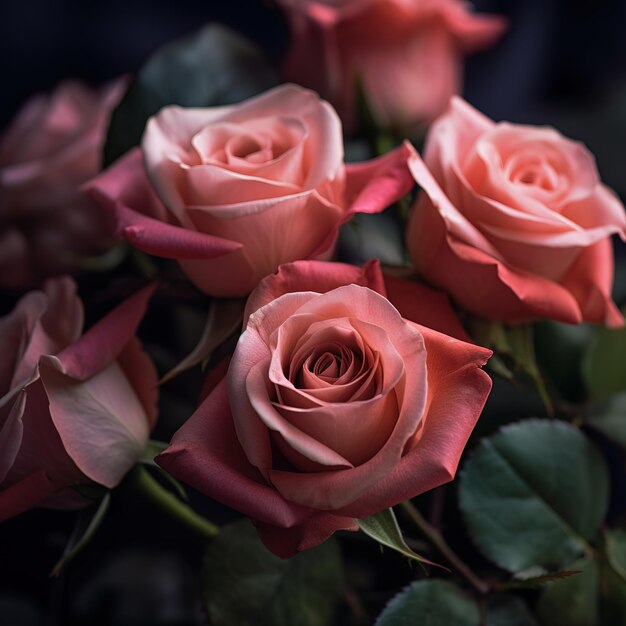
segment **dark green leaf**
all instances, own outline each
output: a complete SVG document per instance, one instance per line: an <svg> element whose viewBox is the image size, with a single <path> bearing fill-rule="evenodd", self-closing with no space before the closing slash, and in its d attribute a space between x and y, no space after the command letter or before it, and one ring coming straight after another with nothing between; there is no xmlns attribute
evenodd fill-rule
<svg viewBox="0 0 626 626"><path fill-rule="evenodd" d="M601 574L601 603L600 608L604 624L626 624L626 532L622 530L606 531L605 541L606 562L602 563Z"/></svg>
<svg viewBox="0 0 626 626"><path fill-rule="evenodd" d="M209 621L212 626L325 626L332 622L337 600L342 593L343 583L342 565L336 541L331 540L313 549L305 551L288 560L282 560L271 553L263 546L251 524L245 519L225 527L207 548L203 575L203 597Z"/></svg>
<svg viewBox="0 0 626 626"><path fill-rule="evenodd" d="M582 559L572 564L572 568L582 570L582 573L552 584L548 586L541 597L537 608L540 619L545 626L599 626L598 601L599 567L595 561L588 559Z"/></svg>
<svg viewBox="0 0 626 626"><path fill-rule="evenodd" d="M579 430L563 422L533 419L506 426L493 436L482 441L468 461L461 476L459 493L461 509L471 536L483 553L501 567L513 572L520 572L534 565L550 570L566 566L586 549L586 541L595 535L607 511L609 479L604 459Z"/></svg>
<svg viewBox="0 0 626 626"><path fill-rule="evenodd" d="M497 588L500 590L531 589L545 586L548 583L569 577L580 573L580 570L565 570L557 572L551 572L546 574L517 579L504 583L498 584Z"/></svg>
<svg viewBox="0 0 626 626"><path fill-rule="evenodd" d="M170 43L159 50L151 57L141 70L119 105L113 112L105 146L105 164L108 165L131 148L139 144L147 119L165 106L172 104L201 107L230 104L239 102L275 85L277 81L273 71L258 49L243 37L220 25L211 24L192 36Z"/></svg>
<svg viewBox="0 0 626 626"><path fill-rule="evenodd" d="M355 520L363 532L384 546L388 547L399 552L408 558L415 560L419 562L442 567L428 560L414 552L409 548L404 539L395 515L392 509L388 509L367 518Z"/></svg>
<svg viewBox="0 0 626 626"><path fill-rule="evenodd" d="M573 325L549 321L544 321L535 325L535 342L537 357L542 369L564 398L576 403L584 400L585 392L581 370L581 362L588 343L593 333L594 326L587 324Z"/></svg>
<svg viewBox="0 0 626 626"><path fill-rule="evenodd" d="M392 599L376 621L375 626L443 626L480 626L480 613L476 603L453 584L442 580L426 580L415 582Z"/></svg>
<svg viewBox="0 0 626 626"><path fill-rule="evenodd" d="M110 492L107 492L100 501L91 505L86 509L82 510L78 515L75 527L61 558L55 565L51 573L52 576L58 576L64 567L90 542L100 526L108 510L110 499Z"/></svg>
<svg viewBox="0 0 626 626"><path fill-rule="evenodd" d="M612 329L597 327L590 342L582 363L583 375L590 396L595 400L621 391L626 391L626 329Z"/></svg>
<svg viewBox="0 0 626 626"><path fill-rule="evenodd" d="M538 626L537 619L533 616L525 602L520 597L510 594L497 594L489 599L487 607L487 622L486 626Z"/></svg>
<svg viewBox="0 0 626 626"><path fill-rule="evenodd" d="M621 393L594 402L589 405L587 417L584 422L600 432L612 441L625 448L626 448L626 393Z"/></svg>

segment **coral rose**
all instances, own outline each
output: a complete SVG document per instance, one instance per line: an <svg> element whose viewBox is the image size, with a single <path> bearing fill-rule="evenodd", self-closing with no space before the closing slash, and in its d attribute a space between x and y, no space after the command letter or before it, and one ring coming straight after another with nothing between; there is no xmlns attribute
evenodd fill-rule
<svg viewBox="0 0 626 626"><path fill-rule="evenodd" d="M583 145L566 138L553 129L492 122L459 98L454 98L447 113L434 123L427 138L424 161L415 153L408 163L416 180L422 188L408 226L407 243L411 257L418 269L432 284L449 292L461 307L478 315L511 323L518 323L544 318L571 323L587 321L620 327L624 320L610 297L613 275L612 234L626 235L626 219L623 206L615 195L600 182L593 158Z"/></svg>
<svg viewBox="0 0 626 626"><path fill-rule="evenodd" d="M40 284L45 277L77 270L83 256L102 253L113 240L106 231L101 213L79 190L80 185L100 171L102 150L110 113L121 97L125 81L119 80L95 91L75 81L61 83L50 95L38 95L26 103L0 139L0 288L21 289Z"/></svg>
<svg viewBox="0 0 626 626"><path fill-rule="evenodd" d="M250 296L247 321L226 375L174 437L170 446L156 461L184 482L253 518L265 545L283 558L322 542L338 529L356 529L354 518L366 517L452 479L461 454L491 388L491 379L480 369L492 353L413 322L420 321L421 310L455 333L462 332L444 297L425 287L392 283L394 293L404 286L411 297L410 319L405 319L385 296L386 284L376 263L362 269L337 263L305 261L282 266L277 274L266 277Z"/></svg>
<svg viewBox="0 0 626 626"><path fill-rule="evenodd" d="M291 26L292 44L286 56L284 71L287 78L316 90L336 106L343 120L348 123L354 116L356 105L356 82L360 80L370 107L380 124L406 128L430 120L443 111L450 96L461 91L463 55L491 45L499 38L506 28L506 21L498 16L471 14L466 3L460 0L278 0L286 11Z"/></svg>
<svg viewBox="0 0 626 626"><path fill-rule="evenodd" d="M47 281L44 291L29 292L19 301L13 312L0 320L0 344L4 356L0 372L0 522L33 506L75 508L88 502L72 487L91 482L113 488L142 453L156 417L156 371L133 334L143 315L152 288L145 288L120 305L82 336L83 310L71 279L63 277Z"/></svg>
<svg viewBox="0 0 626 626"><path fill-rule="evenodd" d="M90 185L93 194L113 213L118 233L144 252L176 259L191 281L208 294L223 297L246 296L264 276L273 272L282 262L331 255L339 226L355 212L379 212L410 191L413 182L406 166L407 151L404 147L368 163L344 166L341 124L334 110L314 93L294 86L282 86L237 105L202 109L166 108L149 121L142 142L143 162L138 150L129 153Z"/></svg>

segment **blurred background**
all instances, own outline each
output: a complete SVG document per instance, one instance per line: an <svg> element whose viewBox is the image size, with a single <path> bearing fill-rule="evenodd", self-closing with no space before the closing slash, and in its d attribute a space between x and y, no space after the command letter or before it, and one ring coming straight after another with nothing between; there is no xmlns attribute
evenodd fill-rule
<svg viewBox="0 0 626 626"><path fill-rule="evenodd" d="M468 58L465 94L469 101L494 119L554 125L564 133L585 142L597 158L604 180L624 195L626 187L622 146L626 145L626 2L622 0L473 0L476 10L508 15L511 25L509 33L495 48ZM163 0L97 0L87 3L69 0L26 0L2 3L0 10L0 57L3 61L3 84L0 102L0 126L6 125L25 98L37 92L50 90L61 79L73 75L94 84L137 70L155 48L168 41L192 31L212 19L227 23L261 44L271 58L279 59L287 44L287 28L281 13L270 0L239 0L232 2L185 0L170 2Z"/></svg>
<svg viewBox="0 0 626 626"><path fill-rule="evenodd" d="M155 523L146 528L142 505L122 489L113 502L110 517L92 545L76 561L68 574L52 580L47 576L65 545L74 523L74 514L32 511L0 525L0 623L6 626L108 624L119 626L202 624L196 578L202 557L196 541L162 515L154 514ZM496 47L467 59L465 97L493 119L555 126L566 135L584 142L596 156L602 179L626 199L626 2L622 0L474 0L475 10L503 14L510 19L510 31ZM0 127L4 128L28 96L49 90L66 77L78 77L93 85L136 71L156 48L213 20L228 24L261 44L270 58L278 62L288 43L287 27L281 12L268 0L225 2L215 0L166 2L162 0L124 1L25 0L0 3L0 56L3 76L0 103ZM358 545L353 549L378 554L377 547ZM386 588L406 584L402 580L386 580ZM197 508L207 507L206 500L198 498ZM410 579L410 570L398 575Z"/></svg>

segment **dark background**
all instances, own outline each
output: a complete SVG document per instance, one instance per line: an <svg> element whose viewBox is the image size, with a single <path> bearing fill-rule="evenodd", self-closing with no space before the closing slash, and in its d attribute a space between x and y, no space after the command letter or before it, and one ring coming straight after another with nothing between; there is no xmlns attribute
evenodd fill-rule
<svg viewBox="0 0 626 626"><path fill-rule="evenodd" d="M497 47L469 58L466 68L466 98L493 119L553 125L569 136L584 141L596 156L602 178L626 199L626 0L475 0L476 9L508 15L512 27ZM47 575L64 546L73 524L73 514L32 511L0 526L0 625L27 626L38 624L152 624L201 624L195 576L202 558L196 541L155 511L151 518L155 521L146 528L142 505L123 489L113 502L112 518L67 575L53 581ZM134 1L16 0L0 3L0 54L2 73L0 128L6 125L28 95L49 90L64 77L79 77L94 85L137 70L155 48L214 19L232 25L261 44L272 59L278 61L289 40L282 13L268 1Z"/></svg>
<svg viewBox="0 0 626 626"><path fill-rule="evenodd" d="M625 196L623 148L626 144L626 0L474 0L475 9L508 15L511 25L510 31L496 48L468 58L465 94L469 101L494 119L554 125L569 136L583 140L597 157L604 180ZM49 90L64 77L75 76L94 84L137 70L155 48L167 41L190 32L212 19L232 25L262 45L272 59L278 60L289 42L284 17L271 0L179 0L175 2L160 0L93 0L89 2L66 0L16 0L0 3L0 54L2 73L0 108L0 127L4 127L25 99L36 92Z"/></svg>

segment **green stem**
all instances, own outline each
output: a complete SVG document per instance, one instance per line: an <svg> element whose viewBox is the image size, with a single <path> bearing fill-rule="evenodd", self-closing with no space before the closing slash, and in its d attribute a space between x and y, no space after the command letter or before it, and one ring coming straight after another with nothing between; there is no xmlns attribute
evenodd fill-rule
<svg viewBox="0 0 626 626"><path fill-rule="evenodd" d="M416 527L432 544L457 572L463 576L479 593L483 595L488 593L490 589L490 584L477 576L459 557L446 542L442 534L425 519L411 501L407 501L400 504L403 510Z"/></svg>
<svg viewBox="0 0 626 626"><path fill-rule="evenodd" d="M133 486L156 506L198 534L208 539L218 535L220 528L195 512L191 508L181 501L171 492L166 489L157 481L151 475L143 466L136 466L133 476Z"/></svg>

